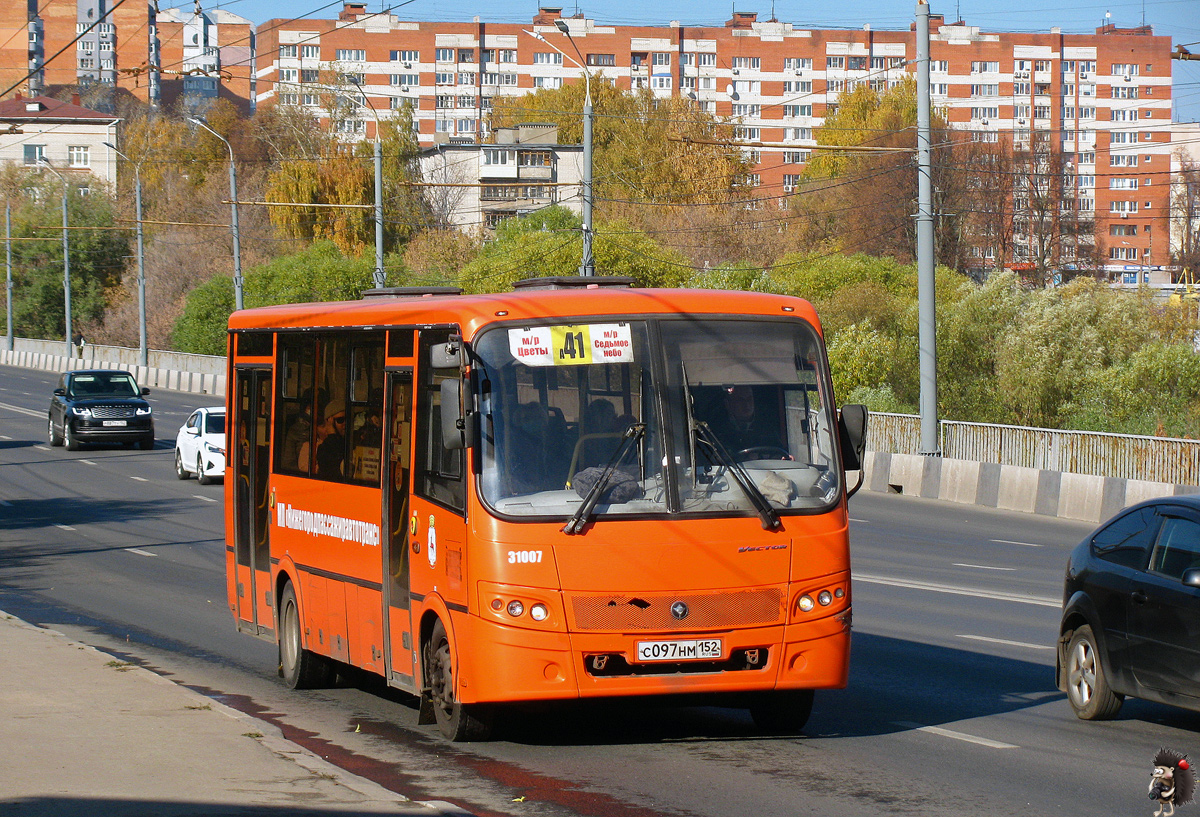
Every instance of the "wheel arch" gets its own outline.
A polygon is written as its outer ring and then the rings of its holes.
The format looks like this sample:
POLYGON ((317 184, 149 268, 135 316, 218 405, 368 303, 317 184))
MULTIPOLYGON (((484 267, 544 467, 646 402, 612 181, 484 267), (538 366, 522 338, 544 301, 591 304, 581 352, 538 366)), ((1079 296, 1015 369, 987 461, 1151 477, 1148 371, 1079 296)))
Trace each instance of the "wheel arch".
MULTIPOLYGON (((1076 591, 1066 603, 1060 623, 1056 654, 1056 685, 1060 691, 1066 691, 1066 682, 1065 671, 1067 651, 1075 632, 1083 626, 1087 626, 1091 628, 1102 665, 1106 668, 1112 668, 1108 647, 1107 636, 1102 627, 1097 626, 1100 619, 1091 598, 1082 591, 1076 591)), ((1112 672, 1108 671, 1110 682, 1112 684, 1112 672)))

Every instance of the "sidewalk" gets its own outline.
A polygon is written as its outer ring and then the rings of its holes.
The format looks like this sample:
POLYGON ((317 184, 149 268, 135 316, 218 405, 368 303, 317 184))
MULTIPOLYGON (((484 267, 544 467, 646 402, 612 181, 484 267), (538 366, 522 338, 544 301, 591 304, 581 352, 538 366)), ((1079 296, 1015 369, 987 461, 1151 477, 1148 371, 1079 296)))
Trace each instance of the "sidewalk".
POLYGON ((450 804, 411 802, 365 779, 354 776, 285 739, 278 729, 173 683, 149 671, 125 663, 52 630, 35 627, 0 611, 0 812, 9 817, 199 817, 233 815, 319 817, 323 815, 410 815, 414 817, 470 816, 450 804))

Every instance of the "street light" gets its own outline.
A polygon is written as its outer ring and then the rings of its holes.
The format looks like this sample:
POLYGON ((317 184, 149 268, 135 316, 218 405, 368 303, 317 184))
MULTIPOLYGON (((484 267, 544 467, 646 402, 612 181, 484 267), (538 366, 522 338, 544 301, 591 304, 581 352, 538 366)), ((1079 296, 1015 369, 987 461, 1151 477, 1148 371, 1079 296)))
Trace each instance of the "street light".
POLYGON ((584 161, 582 187, 582 232, 583 246, 579 275, 584 276, 595 276, 595 268, 592 247, 593 230, 592 225, 592 207, 593 203, 592 186, 592 133, 594 117, 590 84, 590 73, 585 66, 586 61, 570 33, 569 25, 563 19, 557 19, 554 24, 566 36, 579 57, 578 61, 571 57, 537 32, 526 32, 555 50, 582 70, 585 78, 585 102, 583 110, 583 141, 584 161))
POLYGON ((386 274, 384 268, 384 232, 382 194, 382 152, 379 116, 357 77, 351 76, 350 80, 361 92, 363 100, 371 110, 375 123, 374 150, 375 210, 375 261, 374 282, 375 288, 383 288, 386 284, 386 274))
POLYGON ((141 186, 140 177, 140 163, 133 163, 131 159, 112 144, 105 141, 103 144, 129 163, 133 165, 135 173, 135 206, 138 276, 139 334, 139 347, 140 365, 148 367, 147 327, 146 316, 146 284, 144 260, 143 223, 141 186))
POLYGON ((71 296, 69 252, 68 207, 68 196, 69 186, 65 177, 54 168, 44 156, 39 158, 39 163, 60 179, 63 185, 62 200, 62 240, 64 264, 64 299, 65 321, 65 337, 67 348, 67 358, 73 358, 71 303, 71 296))
POLYGON ((239 226, 238 225, 238 201, 236 180, 235 159, 232 147, 228 141, 213 129, 203 120, 197 117, 186 117, 188 121, 203 128, 223 142, 229 151, 229 165, 231 208, 231 228, 233 245, 234 265, 235 305, 237 310, 243 309, 243 282, 241 266, 239 226))

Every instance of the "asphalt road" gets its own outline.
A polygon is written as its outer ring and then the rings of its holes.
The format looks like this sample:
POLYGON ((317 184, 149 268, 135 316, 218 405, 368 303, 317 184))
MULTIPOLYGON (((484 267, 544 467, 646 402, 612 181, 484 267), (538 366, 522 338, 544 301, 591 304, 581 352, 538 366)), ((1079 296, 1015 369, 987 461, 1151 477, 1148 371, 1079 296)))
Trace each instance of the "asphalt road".
POLYGON ((415 701, 363 676, 329 691, 286 691, 275 674, 275 646, 235 633, 225 599, 222 486, 176 481, 171 464, 174 433, 193 408, 220 400, 158 390, 151 394, 159 443, 152 452, 100 447, 72 453, 45 443, 46 408, 56 375, 0 366, 0 608, 138 662, 281 726, 289 736, 335 762, 412 798, 450 800, 478 814, 621 817, 831 814, 1022 815, 1033 813, 1143 814, 1152 754, 1163 744, 1200 755, 1200 714, 1129 700, 1117 721, 1100 724, 1078 722, 1053 684, 1053 648, 1066 552, 1091 529, 1087 524, 863 491, 851 501, 855 627, 850 687, 819 694, 805 737, 763 738, 743 711, 700 707, 663 708, 653 702, 543 708, 510 714, 500 739, 486 744, 448 745, 432 727, 416 725, 415 701))

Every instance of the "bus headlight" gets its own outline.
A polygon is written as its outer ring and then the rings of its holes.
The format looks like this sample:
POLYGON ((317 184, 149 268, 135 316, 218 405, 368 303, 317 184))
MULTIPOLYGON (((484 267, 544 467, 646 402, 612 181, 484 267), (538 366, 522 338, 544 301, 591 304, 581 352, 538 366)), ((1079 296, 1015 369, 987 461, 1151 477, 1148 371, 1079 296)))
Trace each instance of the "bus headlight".
POLYGON ((832 603, 832 594, 827 590, 823 590, 818 594, 817 601, 822 606, 827 606, 832 603))
POLYGON ((815 604, 814 599, 809 595, 806 594, 801 596, 797 602, 798 609, 802 612, 809 612, 814 608, 815 604))
POLYGON ((514 600, 509 602, 507 608, 507 612, 514 617, 518 617, 522 615, 524 611, 524 604, 519 600, 514 600))
POLYGON ((530 615, 533 620, 540 622, 546 620, 549 614, 549 612, 546 606, 540 603, 534 603, 530 609, 530 615))

